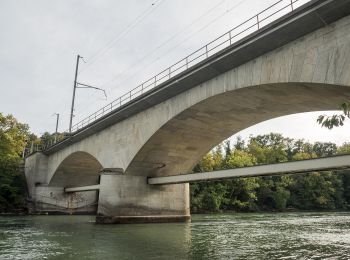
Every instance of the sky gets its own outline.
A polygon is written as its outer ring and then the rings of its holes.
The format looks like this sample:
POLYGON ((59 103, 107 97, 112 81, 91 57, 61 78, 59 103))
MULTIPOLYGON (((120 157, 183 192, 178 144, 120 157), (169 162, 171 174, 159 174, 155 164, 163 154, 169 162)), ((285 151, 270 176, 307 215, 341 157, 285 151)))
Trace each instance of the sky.
MULTIPOLYGON (((22 122, 29 125, 31 131, 39 135, 46 131, 54 133, 56 120, 54 113, 60 113, 59 131, 68 130, 76 57, 78 53, 85 58, 80 63, 78 78, 79 82, 105 89, 107 94, 107 101, 101 91, 89 89, 77 89, 74 123, 97 110, 182 58, 274 3, 276 0, 132 0, 125 1, 117 0, 30 0, 1 0, 0 5, 0 112, 4 114, 12 114, 22 122)), ((350 121, 342 128, 330 130, 322 128, 315 122, 320 112, 293 115, 267 121, 241 131, 238 135, 247 138, 251 135, 263 134, 271 132, 277 132, 293 138, 302 138, 309 141, 331 141, 340 144, 349 141, 350 121)), ((299 0, 300 5, 308 0, 299 0)))

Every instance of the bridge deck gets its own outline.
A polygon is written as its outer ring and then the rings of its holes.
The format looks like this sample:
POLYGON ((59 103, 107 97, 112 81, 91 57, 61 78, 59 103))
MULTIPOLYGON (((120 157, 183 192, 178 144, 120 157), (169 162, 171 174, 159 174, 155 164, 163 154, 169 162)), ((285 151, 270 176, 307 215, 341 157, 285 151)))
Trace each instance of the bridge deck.
POLYGON ((172 184, 205 181, 210 181, 228 179, 240 177, 266 176, 288 174, 303 173, 315 171, 337 170, 350 168, 350 154, 341 155, 330 157, 297 161, 280 163, 254 166, 210 172, 197 173, 163 177, 154 177, 148 179, 148 183, 154 185, 172 184))

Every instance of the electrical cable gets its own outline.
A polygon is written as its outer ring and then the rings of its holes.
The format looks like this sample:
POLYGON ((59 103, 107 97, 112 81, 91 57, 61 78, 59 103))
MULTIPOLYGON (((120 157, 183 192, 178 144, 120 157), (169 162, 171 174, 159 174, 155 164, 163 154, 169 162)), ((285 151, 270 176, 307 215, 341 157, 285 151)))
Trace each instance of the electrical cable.
MULTIPOLYGON (((215 22, 226 14, 237 8, 239 5, 248 0, 241 0, 241 1, 231 8, 213 19, 208 23, 192 34, 176 45, 172 47, 165 52, 156 57, 155 59, 148 63, 138 70, 131 75, 124 79, 119 81, 119 84, 123 83, 131 78, 143 70, 162 58, 167 56, 168 55, 174 50, 185 42, 187 41, 197 34, 205 29, 213 23, 215 22)), ((107 82, 109 84, 115 81, 117 78, 114 79, 107 82)), ((106 86, 108 84, 102 84, 102 86, 106 86)))
POLYGON ((159 45, 154 49, 136 61, 127 68, 120 72, 116 75, 110 80, 102 84, 101 86, 106 86, 108 85, 116 79, 119 75, 123 74, 133 68, 143 60, 151 55, 164 46, 170 42, 183 32, 187 30, 199 21, 225 2, 227 1, 225 0, 224 0, 212 7, 203 14, 195 19, 195 20, 178 31, 165 41, 159 45))
POLYGON ((88 59, 88 64, 78 73, 81 73, 86 70, 92 65, 100 58, 104 55, 114 46, 122 40, 130 32, 145 18, 154 12, 165 0, 156 0, 153 4, 140 14, 119 33, 103 47, 101 48, 94 54, 88 59))
MULTIPOLYGON (((179 46, 193 37, 221 18, 238 7, 244 2, 248 0, 242 0, 239 2, 231 8, 226 10, 218 16, 217 16, 208 23, 204 24, 206 25, 200 28, 200 29, 196 31, 188 37, 183 40, 178 44, 172 47, 157 57, 152 61, 144 66, 134 73, 118 83, 123 83, 131 78, 138 73, 144 69, 148 67, 160 59, 166 56, 179 46)), ((104 87, 110 84, 118 78, 115 78, 101 85, 101 87, 104 87)), ((193 22, 191 24, 196 22, 199 19, 203 17, 208 13, 210 13, 211 9, 201 16, 193 22)), ((177 36, 179 33, 177 32, 176 34, 171 37, 165 42, 163 43, 165 44, 170 41, 173 37, 177 36)), ((215 8, 225 2, 225 0, 218 2, 220 3, 213 7, 215 8)), ((120 75, 120 73, 117 74, 120 75)))

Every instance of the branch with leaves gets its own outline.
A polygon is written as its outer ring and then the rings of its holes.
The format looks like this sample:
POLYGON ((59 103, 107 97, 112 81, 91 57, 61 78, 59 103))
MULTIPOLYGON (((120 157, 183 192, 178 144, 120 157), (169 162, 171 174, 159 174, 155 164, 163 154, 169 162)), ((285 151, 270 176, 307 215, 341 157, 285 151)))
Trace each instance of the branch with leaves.
POLYGON ((350 102, 345 102, 341 104, 340 109, 341 109, 343 113, 341 114, 335 114, 331 116, 321 115, 318 117, 317 122, 323 127, 327 127, 325 128, 331 129, 334 127, 344 126, 344 122, 348 117, 350 120, 350 102))

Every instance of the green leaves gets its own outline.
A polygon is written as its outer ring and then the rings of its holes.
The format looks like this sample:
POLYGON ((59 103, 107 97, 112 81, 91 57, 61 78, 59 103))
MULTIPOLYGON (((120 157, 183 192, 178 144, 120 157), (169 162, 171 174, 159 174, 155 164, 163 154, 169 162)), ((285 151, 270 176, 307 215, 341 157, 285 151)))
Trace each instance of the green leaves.
POLYGON ((26 140, 28 133, 28 125, 20 123, 11 115, 3 116, 0 112, 0 157, 16 157, 20 156, 26 144, 26 140))
MULTIPOLYGON (((268 177, 239 178, 217 182, 206 182, 191 184, 191 205, 193 212, 201 212, 227 210, 238 211, 276 210, 282 211, 287 208, 304 209, 341 209, 350 208, 350 172, 339 174, 331 172, 321 173, 317 172, 309 174, 291 175, 268 177)), ((247 144, 239 138, 236 143, 232 145, 228 142, 219 146, 205 156, 194 169, 195 172, 207 172, 215 170, 244 167, 258 164, 273 163, 294 160, 301 160, 333 155, 337 153, 350 153, 350 144, 345 144, 339 148, 333 143, 327 143, 317 142, 313 144, 300 140, 286 138, 279 134, 272 133, 270 134, 251 137, 247 144)))
POLYGON ((350 118, 350 102, 345 102, 340 105, 340 109, 342 110, 343 114, 335 114, 331 116, 321 115, 318 117, 317 122, 318 123, 323 127, 325 127, 329 129, 331 129, 334 127, 339 127, 344 125, 344 120, 345 122, 346 118, 350 118))
POLYGON ((28 130, 28 126, 19 122, 11 115, 4 116, 0 112, 0 212, 5 212, 12 211, 19 208, 23 208, 26 188, 26 184, 24 174, 20 170, 20 165, 22 162, 21 155, 25 147, 27 138, 29 133, 28 130))

